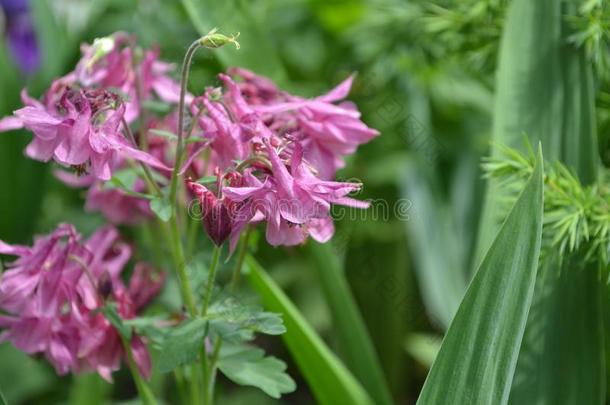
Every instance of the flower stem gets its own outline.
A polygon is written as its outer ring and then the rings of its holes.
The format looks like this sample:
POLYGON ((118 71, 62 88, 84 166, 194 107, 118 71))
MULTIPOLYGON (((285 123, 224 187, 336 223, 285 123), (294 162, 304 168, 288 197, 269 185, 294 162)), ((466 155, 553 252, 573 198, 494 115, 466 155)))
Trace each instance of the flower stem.
POLYGON ((141 377, 132 353, 130 344, 125 337, 121 336, 121 340, 125 350, 130 370, 133 378, 140 398, 145 405, 156 405, 157 402, 150 388, 146 382, 141 377))
POLYGON ((222 343, 222 338, 218 337, 215 343, 211 359, 209 365, 209 379, 207 380, 205 385, 209 386, 208 392, 208 396, 206 400, 207 405, 213 405, 214 390, 216 378, 218 360, 222 343))
POLYGON ((236 266, 233 272, 230 284, 230 289, 231 293, 235 292, 239 281, 241 271, 247 251, 251 230, 251 227, 252 226, 248 225, 241 240, 239 249, 238 254, 236 266))
MULTIPOLYGON (((158 186, 153 177, 149 167, 143 162, 138 162, 142 168, 144 172, 146 182, 148 187, 156 192, 159 197, 164 196, 161 190, 158 186)), ((137 147, 137 143, 129 125, 126 121, 124 117, 121 119, 123 127, 124 128, 128 138, 135 148, 137 147)))
POLYGON ((202 46, 201 41, 197 40, 190 45, 185 55, 182 67, 180 95, 178 109, 178 120, 177 137, 178 137, 176 149, 174 169, 171 177, 169 198, 174 207, 173 215, 176 216, 177 201, 176 203, 177 193, 178 174, 182 164, 184 144, 184 113, 186 92, 191 63, 196 50, 202 46))
POLYGON ((212 260, 208 274, 205 296, 204 297, 204 301, 201 313, 202 317, 206 315, 210 302, 213 289, 213 285, 215 280, 216 272, 218 265, 221 248, 218 246, 214 245, 212 260))

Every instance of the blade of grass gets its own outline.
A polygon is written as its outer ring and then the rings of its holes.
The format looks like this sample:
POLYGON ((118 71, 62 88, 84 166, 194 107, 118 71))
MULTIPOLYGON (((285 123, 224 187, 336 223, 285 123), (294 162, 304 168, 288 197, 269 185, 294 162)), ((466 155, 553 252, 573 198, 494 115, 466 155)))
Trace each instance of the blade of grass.
POLYGON ((501 228, 474 277, 444 339, 439 353, 427 378, 417 404, 445 404, 450 398, 452 404, 505 404, 508 400, 512 380, 534 290, 541 244, 543 199, 543 184, 542 157, 539 151, 538 161, 532 176, 501 228))
POLYGON ((317 400, 320 405, 327 405, 346 404, 355 405, 374 404, 369 396, 360 384, 315 332, 290 300, 276 283, 256 261, 253 257, 247 256, 246 261, 248 279, 252 287, 261 295, 264 305, 268 310, 282 314, 287 331, 282 338, 317 400))
POLYGON ((322 244, 311 241, 308 244, 308 250, 314 262, 313 266, 331 313, 333 321, 333 331, 339 342, 346 364, 370 394, 377 404, 393 404, 392 398, 376 352, 356 303, 351 292, 340 261, 330 244, 322 244))

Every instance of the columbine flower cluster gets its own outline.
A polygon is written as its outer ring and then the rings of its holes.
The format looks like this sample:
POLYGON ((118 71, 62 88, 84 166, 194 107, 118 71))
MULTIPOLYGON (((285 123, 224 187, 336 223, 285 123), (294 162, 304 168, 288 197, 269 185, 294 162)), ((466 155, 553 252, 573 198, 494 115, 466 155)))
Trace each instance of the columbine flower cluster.
POLYGON ((219 95, 217 89, 208 89, 202 97, 195 98, 191 105, 192 114, 198 117, 203 138, 210 140, 210 161, 216 169, 217 180, 214 189, 191 181, 188 186, 200 200, 206 230, 216 244, 220 244, 230 235, 233 249, 241 231, 250 222, 266 221, 266 239, 273 246, 301 244, 309 235, 321 242, 329 241, 335 231, 329 209, 332 203, 365 209, 369 204, 347 197, 360 189, 361 184, 332 181, 338 169, 344 165, 343 156, 354 152, 357 146, 377 136, 378 132, 366 126, 360 119, 360 115, 353 104, 342 101, 351 89, 352 76, 328 94, 312 99, 304 99, 279 90, 270 80, 243 69, 230 69, 229 75, 219 74, 226 90, 219 95))
MULTIPOLYGON (((232 252, 242 231, 251 224, 265 222, 267 240, 272 246, 301 244, 309 237, 324 243, 334 234, 331 204, 365 209, 369 205, 348 196, 361 189, 361 184, 334 181, 337 170, 343 167, 345 156, 354 152, 356 148, 379 134, 364 124, 356 107, 345 99, 352 85, 352 76, 324 96, 306 99, 281 90, 270 80, 238 67, 218 76, 223 86, 207 88, 202 96, 189 95, 170 75, 173 66, 158 60, 158 50, 141 50, 130 35, 118 33, 82 47, 83 54, 74 71, 54 81, 39 101, 22 92, 24 106, 0 121, 0 131, 25 128, 34 134, 24 153, 31 158, 60 164, 55 176, 70 186, 87 188, 85 210, 101 212, 112 224, 133 224, 153 218, 155 211, 161 220, 169 220, 156 210, 165 200, 176 229, 181 230, 175 209, 190 206, 187 196, 199 201, 204 228, 215 245, 221 246, 228 238, 232 252), (166 115, 148 106, 165 102, 166 115), (175 192, 182 179, 188 192, 175 192)), ((127 286, 120 276, 130 257, 132 248, 120 240, 116 228, 104 227, 85 242, 71 225, 61 225, 52 234, 36 239, 32 247, 13 246, 0 242, 0 253, 19 257, 0 278, 1 340, 9 340, 28 354, 43 353, 60 374, 95 370, 108 380, 129 347, 142 375, 150 374, 150 360, 143 338, 134 334, 126 347, 115 326, 103 315, 111 305, 122 319, 131 319, 162 287, 163 276, 153 274, 149 266, 137 264, 127 286)), ((236 40, 213 32, 193 44, 213 48, 236 40)), ((183 263, 178 256, 177 272, 183 263)), ((187 304, 190 315, 196 312, 187 304)))
MULTIPOLYGON (((121 281, 121 274, 131 255, 131 248, 119 239, 117 230, 111 227, 103 227, 85 242, 71 225, 63 224, 49 235, 37 238, 32 247, 5 244, 0 240, 0 253, 18 257, 2 276, 0 284, 0 309, 7 315, 0 315, 0 327, 7 329, 0 336, 0 341, 10 341, 19 349, 29 354, 43 353, 59 373, 95 371, 111 382, 111 373, 119 368, 124 352, 120 338, 116 330, 101 312, 103 306, 113 304, 123 319, 134 318, 138 310, 148 303, 158 292, 163 282, 162 275, 154 272, 144 263, 137 264, 128 286, 121 281)), ((135 362, 143 376, 150 376, 151 361, 143 338, 134 334, 130 343, 135 362)))

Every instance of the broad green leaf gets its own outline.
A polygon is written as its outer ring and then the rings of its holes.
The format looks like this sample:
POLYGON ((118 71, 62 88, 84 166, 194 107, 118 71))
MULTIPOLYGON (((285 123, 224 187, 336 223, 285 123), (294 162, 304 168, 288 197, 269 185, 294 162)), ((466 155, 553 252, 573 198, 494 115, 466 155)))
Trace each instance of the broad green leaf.
POLYGON ((333 319, 333 331, 338 340, 346 364, 362 384, 377 404, 392 404, 393 400, 381 368, 378 357, 356 303, 353 297, 348 284, 340 261, 330 244, 320 244, 310 240, 309 245, 309 251, 314 260, 314 268, 318 278, 333 319))
POLYGON ((256 387, 260 389, 273 398, 280 398, 282 394, 293 392, 296 388, 295 382, 289 375, 285 373, 286 368, 286 364, 282 361, 272 356, 265 357, 262 349, 249 346, 239 345, 231 345, 225 344, 222 349, 218 365, 221 372, 228 378, 240 385, 244 385, 256 387))
POLYGON ((533 294, 541 245, 543 198, 543 183, 542 158, 540 152, 534 173, 519 197, 484 258, 472 281, 444 339, 439 353, 427 378, 417 404, 487 404, 494 405, 507 403, 514 372, 533 294))
POLYGON ((172 213, 172 207, 170 203, 167 198, 163 197, 156 197, 150 201, 150 207, 152 211, 156 214, 158 218, 165 222, 169 221, 171 217, 172 213))
POLYGON ((8 404, 3 394, 1 388, 0 390, 0 405, 8 405, 8 404))
POLYGON ((329 349, 307 322, 299 311, 276 283, 252 257, 248 256, 246 260, 249 281, 253 288, 261 295, 264 305, 268 309, 282 314, 287 331, 282 338, 319 404, 326 405, 346 404, 355 405, 372 405, 372 401, 364 389, 334 354, 329 349))
POLYGON ((272 77, 275 81, 281 81, 285 79, 285 71, 274 45, 265 27, 264 19, 266 15, 263 3, 247 2, 236 0, 227 0, 220 2, 208 0, 182 0, 183 5, 193 25, 200 35, 204 35, 217 26, 220 32, 227 34, 235 34, 240 33, 238 40, 241 45, 240 50, 236 50, 232 47, 227 46, 211 51, 225 67, 238 66, 250 69, 258 73, 272 77))
POLYGON ((160 354, 157 363, 158 370, 161 372, 169 372, 181 365, 191 363, 195 361, 204 343, 204 339, 207 331, 207 320, 201 319, 192 319, 184 322, 178 326, 171 329, 165 336, 161 345, 160 354))
POLYGON ((253 340, 255 332, 272 335, 279 335, 286 332, 286 329, 281 318, 281 314, 266 312, 262 310, 262 308, 242 303, 240 300, 234 297, 229 297, 220 301, 213 303, 208 312, 207 318, 209 319, 210 330, 219 335, 225 340, 230 341, 244 341, 253 340))

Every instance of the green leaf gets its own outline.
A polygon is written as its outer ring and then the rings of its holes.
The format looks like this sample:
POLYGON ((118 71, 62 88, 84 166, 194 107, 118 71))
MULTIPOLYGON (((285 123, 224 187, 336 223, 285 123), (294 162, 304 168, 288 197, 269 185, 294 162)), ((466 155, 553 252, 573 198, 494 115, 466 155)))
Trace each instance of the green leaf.
POLYGON ((439 353, 427 378, 417 404, 445 404, 450 397, 452 404, 507 404, 512 380, 533 294, 541 245, 543 198, 543 182, 542 157, 539 153, 535 171, 501 228, 474 277, 444 339, 439 353))
POLYGON ((411 334, 405 341, 405 349, 417 362, 430 369, 437 356, 441 346, 441 337, 433 335, 419 334, 411 334))
POLYGON ((168 199, 164 197, 154 197, 150 202, 150 207, 152 211, 156 214, 158 218, 165 222, 169 221, 172 215, 172 207, 168 199))
POLYGON ((80 405, 84 404, 93 405, 101 405, 108 404, 113 385, 102 379, 98 374, 92 373, 90 374, 74 375, 70 387, 68 403, 70 405, 80 405))
POLYGON ((178 136, 174 133, 170 131, 159 129, 151 129, 150 132, 158 136, 159 136, 172 140, 177 140, 178 136))
POLYGON ((307 322, 299 311, 276 283, 252 257, 248 256, 246 260, 249 281, 253 288, 261 295, 264 305, 268 309, 282 314, 287 331, 282 338, 308 384, 319 404, 326 405, 346 404, 355 405, 369 405, 373 403, 369 396, 359 383, 334 354, 329 349, 307 322))
POLYGON ((107 184, 120 188, 128 190, 133 190, 135 183, 139 176, 137 171, 132 168, 125 168, 119 170, 114 173, 110 180, 107 184))
POLYGON ((123 321, 116 308, 114 304, 108 304, 102 308, 102 312, 108 321, 116 328, 117 332, 127 340, 130 341, 132 336, 132 328, 128 325, 124 324, 123 321))
POLYGON ((178 366, 194 362, 199 354, 200 350, 203 346, 207 330, 207 320, 203 319, 192 319, 186 321, 167 332, 163 339, 157 364, 157 366, 160 372, 168 372, 173 370, 178 366))
POLYGON ((5 398, 3 394, 1 388, 0 391, 0 405, 8 405, 8 403, 5 398))
POLYGON ((285 373, 286 368, 286 364, 282 361, 272 356, 265 357, 263 349, 240 345, 231 345, 225 344, 222 348, 218 365, 221 372, 228 378, 240 385, 244 385, 256 387, 260 389, 273 398, 280 398, 282 394, 293 392, 296 388, 296 384, 290 376, 285 373))
MULTIPOLYGON (((548 161, 557 160, 573 170, 584 185, 594 181, 599 167, 594 101, 595 91, 591 66, 586 60, 583 49, 577 49, 566 40, 572 32, 564 16, 577 5, 553 0, 513 0, 510 6, 503 34, 497 87, 493 134, 495 143, 523 150, 521 139, 523 133, 527 133, 531 144, 541 139, 548 161)), ((529 317, 510 396, 511 404, 525 400, 529 403, 544 404, 565 403, 601 403, 605 397, 605 368, 600 355, 604 351, 603 340, 599 335, 603 318, 599 309, 599 294, 589 277, 596 277, 595 266, 587 270, 578 270, 582 258, 577 254, 573 257, 550 257, 538 273, 532 309, 529 317), (565 373, 566 367, 577 372, 565 373)), ((495 232, 499 203, 507 193, 497 181, 491 181, 488 188, 488 194, 479 236, 479 255, 495 232)), ((502 151, 496 147, 492 154, 497 157, 502 151)))
POLYGON ((310 240, 308 244, 310 254, 314 259, 314 268, 328 304, 333 318, 333 330, 336 337, 344 354, 346 364, 359 380, 377 404, 392 404, 393 400, 381 368, 378 357, 356 303, 349 288, 341 263, 329 244, 320 244, 310 240))
POLYGON ((556 260, 551 260, 540 269, 533 301, 510 396, 510 403, 516 405, 525 403, 546 404, 601 404, 605 401, 604 346, 601 300, 601 281, 597 263, 587 263, 579 254, 567 259, 561 267, 556 260), (574 372, 565 373, 566 369, 574 372))
POLYGON ((422 298, 433 322, 446 330, 449 326, 459 306, 467 286, 464 268, 466 268, 460 248, 463 238, 458 237, 457 228, 449 206, 440 198, 437 183, 424 163, 409 163, 404 174, 404 196, 412 202, 409 219, 405 224, 409 233, 408 241, 411 247, 410 251, 416 264, 415 269, 417 273, 419 285, 422 292, 422 298))
POLYGON ((265 312, 259 307, 245 304, 235 297, 229 297, 218 302, 213 303, 209 310, 207 318, 210 319, 210 330, 219 335, 225 340, 232 341, 242 341, 253 340, 255 332, 272 335, 279 335, 285 333, 286 329, 282 320, 281 314, 275 313, 265 312))

